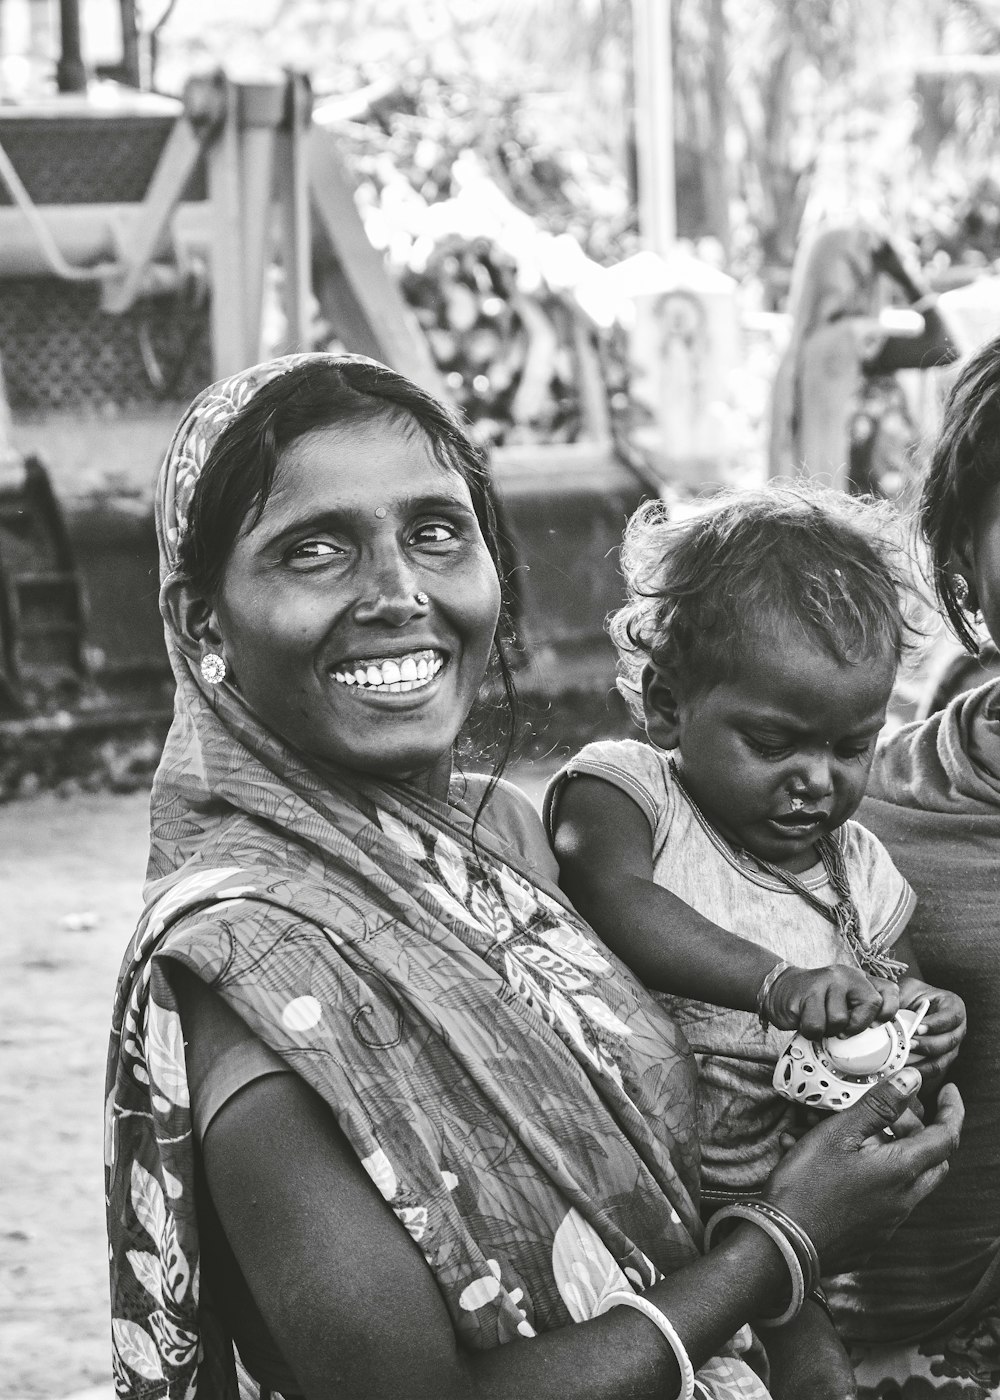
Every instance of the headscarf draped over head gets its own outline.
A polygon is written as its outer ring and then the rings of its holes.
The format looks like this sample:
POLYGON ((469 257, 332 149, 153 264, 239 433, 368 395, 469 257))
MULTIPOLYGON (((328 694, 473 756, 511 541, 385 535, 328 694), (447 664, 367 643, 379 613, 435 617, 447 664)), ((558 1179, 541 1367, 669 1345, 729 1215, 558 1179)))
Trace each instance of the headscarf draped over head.
MULTIPOLYGON (((508 845, 461 804, 433 802, 412 789, 329 772, 321 776, 253 716, 231 684, 208 690, 167 627, 177 684, 176 714, 152 793, 152 848, 145 910, 124 960, 115 1002, 107 1084, 106 1147, 115 1379, 119 1396, 159 1400, 236 1400, 232 1343, 200 1282, 195 1159, 183 1034, 169 973, 177 962, 201 979, 323 1099, 378 1189, 431 1268, 463 1346, 484 1349, 593 1316, 611 1289, 643 1289, 696 1257, 700 1247, 692 1056, 672 1021, 545 880, 540 880, 508 845)), ((262 385, 307 360, 300 356, 253 368, 205 391, 181 423, 161 473, 156 513, 164 575, 174 568, 195 484, 214 441, 262 385)), ((766 1390, 732 1347, 700 1372, 706 1395, 765 1400, 766 1390)))

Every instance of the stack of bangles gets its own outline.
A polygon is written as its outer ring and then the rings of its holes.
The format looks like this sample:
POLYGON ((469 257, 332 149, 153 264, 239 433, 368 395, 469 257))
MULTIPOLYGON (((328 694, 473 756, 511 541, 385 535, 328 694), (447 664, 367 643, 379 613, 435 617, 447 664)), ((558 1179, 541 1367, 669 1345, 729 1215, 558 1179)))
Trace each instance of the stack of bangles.
MULTIPOLYGON (((817 1252, 808 1234, 781 1209, 767 1202, 755 1199, 727 1204, 710 1218, 705 1233, 705 1248, 707 1252, 719 1225, 726 1220, 744 1220, 762 1229, 778 1248, 788 1268, 791 1282, 791 1297, 788 1307, 778 1316, 756 1319, 758 1325, 771 1328, 780 1327, 792 1321, 799 1314, 808 1296, 829 1313, 829 1309, 819 1285, 820 1267, 817 1252)), ((672 1351, 680 1373, 681 1385, 679 1400, 693 1400, 695 1393, 695 1376, 692 1364, 682 1340, 663 1311, 644 1296, 623 1289, 604 1295, 593 1316, 599 1316, 618 1306, 630 1307, 642 1313, 660 1332, 672 1351)))
POLYGON ((791 1296, 787 1307, 778 1316, 756 1318, 758 1326, 772 1328, 782 1327, 798 1316, 808 1296, 828 1312, 826 1300, 820 1288, 820 1264, 814 1244, 804 1229, 782 1210, 766 1201, 754 1199, 726 1205, 711 1217, 706 1227, 704 1242, 706 1253, 720 1225, 727 1220, 743 1220, 760 1228, 777 1247, 788 1269, 791 1283, 791 1296))
POLYGON ((771 1017, 769 1000, 773 987, 783 973, 791 969, 793 965, 785 961, 779 961, 771 969, 763 980, 758 990, 756 998, 756 1008, 761 1027, 765 1030, 769 1028, 771 1017))

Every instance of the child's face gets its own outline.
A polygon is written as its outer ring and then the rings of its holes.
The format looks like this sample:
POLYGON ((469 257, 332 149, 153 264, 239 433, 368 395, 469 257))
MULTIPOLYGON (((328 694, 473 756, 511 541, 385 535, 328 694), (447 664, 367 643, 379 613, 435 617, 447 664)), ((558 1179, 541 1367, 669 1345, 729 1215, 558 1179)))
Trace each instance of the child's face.
POLYGON ((717 683, 711 690, 686 695, 682 684, 673 689, 669 678, 648 668, 644 693, 648 734, 655 744, 674 751, 686 788, 718 831, 736 846, 794 873, 814 864, 816 839, 844 823, 854 812, 863 796, 895 673, 894 659, 868 660, 855 665, 842 663, 802 636, 774 647, 761 646, 734 679, 717 683))

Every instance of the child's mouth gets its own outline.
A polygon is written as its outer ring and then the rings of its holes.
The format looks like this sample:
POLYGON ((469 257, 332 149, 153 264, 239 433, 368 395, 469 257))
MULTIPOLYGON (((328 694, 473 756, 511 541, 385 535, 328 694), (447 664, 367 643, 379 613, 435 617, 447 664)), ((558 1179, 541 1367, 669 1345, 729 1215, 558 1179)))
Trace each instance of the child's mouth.
POLYGON ((804 810, 799 810, 770 818, 771 824, 777 826, 783 830, 795 834, 800 834, 819 827, 827 820, 827 814, 821 810, 812 811, 804 810))

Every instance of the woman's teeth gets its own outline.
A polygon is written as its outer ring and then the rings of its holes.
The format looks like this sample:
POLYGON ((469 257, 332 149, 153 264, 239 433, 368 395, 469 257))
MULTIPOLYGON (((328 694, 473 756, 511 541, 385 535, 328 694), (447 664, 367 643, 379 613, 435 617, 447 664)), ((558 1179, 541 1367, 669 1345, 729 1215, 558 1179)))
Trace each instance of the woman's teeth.
POLYGON ((353 663, 350 668, 334 672, 334 679, 343 684, 366 690, 379 690, 389 692, 404 692, 423 688, 439 673, 444 664, 444 656, 437 651, 425 650, 398 657, 379 660, 364 660, 353 663))

